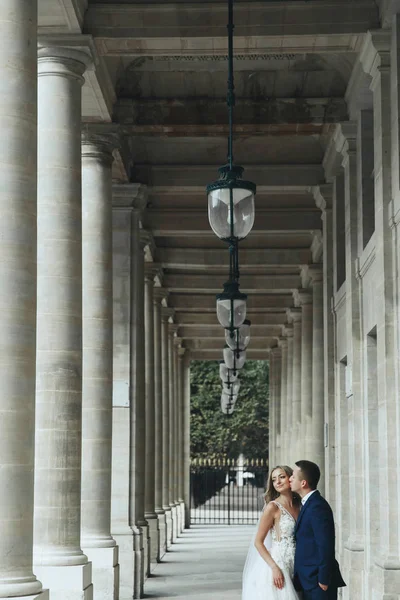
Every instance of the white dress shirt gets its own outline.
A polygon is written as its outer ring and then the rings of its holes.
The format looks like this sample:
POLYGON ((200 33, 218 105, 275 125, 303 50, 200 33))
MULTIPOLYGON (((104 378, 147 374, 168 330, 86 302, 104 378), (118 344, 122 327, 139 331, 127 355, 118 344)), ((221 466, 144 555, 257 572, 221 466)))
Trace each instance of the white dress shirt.
POLYGON ((301 499, 301 504, 304 506, 307 501, 310 497, 316 490, 312 490, 301 499))

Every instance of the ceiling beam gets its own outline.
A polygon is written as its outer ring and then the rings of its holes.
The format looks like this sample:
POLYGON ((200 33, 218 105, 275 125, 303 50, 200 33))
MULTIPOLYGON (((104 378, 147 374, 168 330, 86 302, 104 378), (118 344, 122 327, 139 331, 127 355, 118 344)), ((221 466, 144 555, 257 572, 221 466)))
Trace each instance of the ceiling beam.
MULTIPOLYGON (((184 310, 186 312, 195 312, 200 310, 204 312, 215 312, 216 308, 216 300, 214 295, 192 295, 188 294, 186 295, 170 294, 168 298, 168 305, 176 311, 184 310)), ((250 295, 247 300, 247 305, 250 310, 256 310, 262 312, 272 309, 276 310, 281 309, 282 311, 293 306, 293 299, 291 294, 285 295, 250 295)))
MULTIPOLYGON (((184 345, 186 349, 193 350, 199 350, 214 351, 215 349, 219 349, 222 359, 222 351, 224 347, 224 341, 221 337, 220 343, 220 347, 218 348, 218 343, 216 340, 208 339, 189 339, 185 340, 184 345)), ((264 351, 272 345, 276 343, 276 337, 272 337, 251 339, 249 349, 254 350, 264 351)))
MULTIPOLYGON (((222 361, 222 349, 214 349, 212 350, 190 350, 190 356, 192 360, 205 360, 222 361)), ((262 350, 249 348, 246 353, 247 360, 269 360, 269 350, 266 346, 266 348, 262 350)), ((272 345, 276 345, 275 343, 272 345)))
MULTIPOLYGON (((179 326, 178 331, 178 337, 185 339, 203 339, 223 341, 225 337, 225 333, 223 328, 220 325, 207 327, 200 327, 193 325, 188 325, 184 326, 179 326)), ((263 339, 271 337, 276 337, 281 335, 282 326, 276 325, 267 325, 259 326, 252 323, 251 326, 251 340, 260 338, 263 339)))
MULTIPOLYGON (((127 134, 194 136, 225 136, 228 132, 226 100, 209 98, 143 99, 123 99, 118 100, 114 110, 114 119, 122 125, 122 131, 127 134)), ((314 135, 322 132, 322 126, 328 123, 336 123, 348 120, 347 104, 344 98, 302 98, 265 98, 261 99, 239 98, 235 105, 235 134, 268 135, 314 135)))
MULTIPOLYGON (((257 186, 297 188, 308 188, 325 183, 324 171, 321 164, 291 164, 287 165, 267 164, 250 165, 242 165, 245 169, 245 178, 256 182, 257 186)), ((156 165, 135 163, 134 168, 134 174, 136 181, 151 186, 185 186, 194 187, 205 186, 216 179, 218 175, 217 170, 220 165, 156 165)))
MULTIPOLYGON (((184 233, 188 235, 199 234, 214 235, 210 227, 207 210, 185 208, 157 209, 149 208, 145 213, 143 219, 146 227, 151 229, 155 236, 172 236, 184 233)), ((257 208, 252 232, 266 233, 271 232, 300 232, 321 229, 321 210, 303 209, 297 210, 294 206, 289 209, 281 209, 265 210, 257 208)))
MULTIPOLYGON (((214 312, 204 312, 198 311, 197 313, 181 311, 177 312, 174 317, 174 321, 180 325, 185 327, 188 326, 204 329, 211 327, 221 327, 217 319, 215 309, 214 312)), ((256 312, 249 309, 247 312, 247 318, 251 320, 251 327, 257 327, 280 326, 284 324, 287 320, 285 311, 277 312, 272 311, 267 313, 256 312)))
MULTIPOLYGON (((163 268, 188 269, 223 269, 227 267, 228 261, 227 252, 225 248, 221 248, 221 250, 210 249, 174 248, 157 248, 155 254, 155 262, 158 262, 163 268)), ((286 248, 282 249, 241 249, 239 258, 242 271, 244 274, 246 268, 259 268, 263 270, 269 266, 278 267, 294 267, 310 263, 311 261, 311 250, 302 248, 286 248)))
MULTIPOLYGON (((103 54, 118 54, 145 55, 206 53, 223 54, 227 53, 227 36, 226 32, 227 10, 225 3, 217 2, 199 2, 195 3, 90 4, 85 19, 85 31, 102 40, 99 46, 103 54)), ((379 15, 375 0, 352 0, 350 11, 348 0, 337 0, 306 2, 283 0, 279 2, 235 2, 235 53, 268 52, 305 52, 308 47, 313 51, 315 47, 338 52, 357 47, 361 42, 361 33, 379 27, 379 15)))
MULTIPOLYGON (((198 293, 211 292, 218 293, 222 291, 223 280, 220 275, 182 274, 168 274, 163 276, 163 287, 169 291, 175 293, 198 293)), ((301 283, 300 274, 278 276, 249 275, 242 274, 240 281, 241 289, 247 293, 286 292, 301 287, 301 283)))

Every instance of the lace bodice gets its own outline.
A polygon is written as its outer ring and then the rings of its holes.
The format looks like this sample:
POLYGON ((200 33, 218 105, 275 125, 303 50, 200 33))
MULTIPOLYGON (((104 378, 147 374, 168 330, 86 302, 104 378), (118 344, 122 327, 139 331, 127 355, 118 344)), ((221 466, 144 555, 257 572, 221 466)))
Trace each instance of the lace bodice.
POLYGON ((280 509, 280 518, 275 524, 271 531, 272 539, 272 545, 271 554, 277 564, 282 568, 288 569, 291 573, 293 572, 295 549, 295 530, 296 522, 293 516, 278 502, 274 500, 274 504, 280 509))

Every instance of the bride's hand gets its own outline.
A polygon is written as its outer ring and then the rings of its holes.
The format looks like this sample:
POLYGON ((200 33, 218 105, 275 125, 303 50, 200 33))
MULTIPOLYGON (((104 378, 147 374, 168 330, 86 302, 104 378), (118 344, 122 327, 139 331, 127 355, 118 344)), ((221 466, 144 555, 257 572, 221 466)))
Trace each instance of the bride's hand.
POLYGON ((278 566, 275 566, 272 570, 273 581, 275 586, 279 589, 282 589, 284 586, 284 576, 281 570, 278 566))

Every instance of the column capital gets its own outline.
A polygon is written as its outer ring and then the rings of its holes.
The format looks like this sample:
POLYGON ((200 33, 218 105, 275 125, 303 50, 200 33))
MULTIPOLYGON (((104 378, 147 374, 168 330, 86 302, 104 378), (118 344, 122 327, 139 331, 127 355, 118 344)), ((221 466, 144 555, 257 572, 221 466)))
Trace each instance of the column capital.
POLYGON ((312 304, 312 294, 310 290, 306 289, 302 289, 300 290, 295 290, 293 294, 296 301, 296 305, 303 307, 303 306, 312 304))
POLYGON ((364 42, 359 55, 359 59, 365 72, 373 78, 373 83, 380 70, 390 69, 391 29, 383 29, 379 30, 369 31, 365 34, 364 42))
POLYGON ((177 333, 179 326, 177 323, 169 322, 168 325, 169 332, 173 337, 177 333))
POLYGON ((93 62, 93 56, 89 50, 85 48, 79 48, 54 44, 50 43, 54 40, 48 40, 43 38, 39 41, 38 54, 38 77, 59 75, 60 76, 78 80, 82 86, 84 82, 84 73, 93 62))
POLYGON ((161 280, 162 274, 162 268, 159 264, 151 262, 145 262, 144 271, 145 275, 145 279, 154 283, 155 278, 157 277, 161 280))
POLYGON ((343 158, 342 163, 343 167, 348 160, 350 154, 356 154, 357 142, 357 123, 354 121, 350 121, 345 123, 341 123, 337 125, 336 130, 333 137, 337 151, 343 158))
POLYGON ((278 343, 279 347, 283 350, 287 349, 288 343, 288 341, 286 337, 282 335, 278 339, 278 343))
POLYGON ((146 185, 134 183, 132 184, 113 184, 113 209, 129 209, 138 211, 141 214, 146 207, 148 199, 148 189, 146 185))
POLYGON ((323 213, 326 211, 331 210, 333 205, 333 185, 330 183, 317 186, 313 187, 313 195, 316 205, 321 211, 323 213))
POLYGON ((278 344, 277 346, 271 347, 269 350, 271 355, 275 357, 273 358, 280 358, 282 353, 282 350, 280 346, 278 344))
POLYGON ((313 233, 311 247, 310 246, 312 257, 313 263, 318 263, 322 259, 323 251, 323 238, 322 231, 318 230, 313 233))
POLYGON ((120 144, 119 126, 114 124, 105 124, 105 126, 94 124, 86 124, 83 125, 81 137, 82 141, 82 157, 95 158, 102 162, 107 166, 111 166, 113 161, 113 151, 119 148, 120 144))
POLYGON ((295 323, 301 321, 302 316, 302 312, 300 307, 294 307, 286 309, 286 312, 289 322, 295 323))
MULTIPOLYGON (((182 340, 182 338, 178 337, 174 337, 174 343, 176 347, 177 351, 181 346, 182 340)), ((179 327, 179 325, 177 324, 173 324, 176 325, 176 332, 178 331, 179 327)))
POLYGON ((179 347, 178 350, 178 354, 179 360, 183 360, 184 354, 185 356, 187 349, 183 347, 179 347))
MULTIPOLYGON (((154 293, 153 291, 154 297, 154 303, 157 304, 161 304, 164 299, 165 301, 168 297, 169 293, 165 288, 159 287, 154 287, 154 293)), ((165 308, 167 307, 162 307, 165 308)))
POLYGON ((323 269, 322 264, 311 264, 313 265, 309 265, 309 271, 312 283, 312 284, 322 282, 323 278, 323 269))
POLYGON ((286 338, 290 339, 293 338, 294 329, 292 323, 286 323, 286 324, 282 326, 282 334, 287 337, 286 338))
POLYGON ((174 309, 173 309, 169 307, 162 307, 162 313, 161 311, 162 317, 165 321, 168 321, 169 319, 174 317, 175 313, 174 309))

